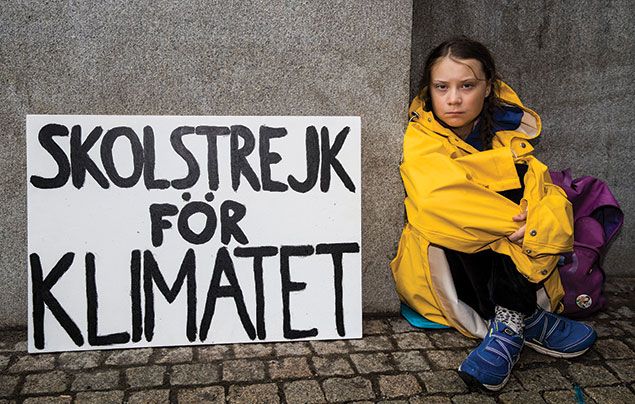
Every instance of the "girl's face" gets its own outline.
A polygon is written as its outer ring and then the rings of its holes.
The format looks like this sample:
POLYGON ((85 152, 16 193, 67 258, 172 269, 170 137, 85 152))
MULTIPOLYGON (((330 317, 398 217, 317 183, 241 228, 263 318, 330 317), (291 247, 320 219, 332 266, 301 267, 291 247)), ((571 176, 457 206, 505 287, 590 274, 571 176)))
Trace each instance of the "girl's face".
POLYGON ((480 62, 475 59, 467 59, 456 61, 447 56, 435 62, 431 70, 431 79, 429 88, 432 104, 432 109, 436 116, 440 119, 458 135, 464 139, 468 136, 472 129, 475 121, 482 111, 485 98, 490 94, 490 84, 486 77, 480 62))

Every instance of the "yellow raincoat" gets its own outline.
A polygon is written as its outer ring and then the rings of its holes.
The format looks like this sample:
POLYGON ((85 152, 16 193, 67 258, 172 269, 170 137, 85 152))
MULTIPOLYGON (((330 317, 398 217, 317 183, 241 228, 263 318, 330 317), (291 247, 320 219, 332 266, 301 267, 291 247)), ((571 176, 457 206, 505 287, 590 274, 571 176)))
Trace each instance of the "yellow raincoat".
POLYGON ((405 201, 407 221, 400 240, 397 255, 390 264, 400 299, 429 320, 454 327, 468 336, 483 337, 487 329, 486 321, 467 305, 458 299, 444 252, 437 245, 467 253, 474 253, 487 249, 510 256, 518 269, 527 279, 543 286, 538 292, 538 303, 548 310, 557 311, 560 300, 564 294, 556 266, 560 254, 573 249, 573 221, 572 208, 563 190, 552 183, 547 167, 531 155, 533 148, 528 140, 538 136, 542 127, 538 114, 524 106, 514 91, 504 83, 500 82, 498 95, 503 103, 521 108, 524 113, 519 127, 514 130, 498 131, 493 139, 493 149, 479 152, 437 121, 432 112, 425 111, 421 100, 416 97, 410 108, 411 116, 415 117, 409 124, 404 136, 403 157, 400 169, 407 195, 405 201), (497 192, 521 187, 514 163, 527 164, 528 169, 524 179, 525 188, 520 207, 497 192), (511 242, 505 237, 518 229, 519 223, 513 221, 511 217, 527 209, 526 232, 522 246, 511 242))

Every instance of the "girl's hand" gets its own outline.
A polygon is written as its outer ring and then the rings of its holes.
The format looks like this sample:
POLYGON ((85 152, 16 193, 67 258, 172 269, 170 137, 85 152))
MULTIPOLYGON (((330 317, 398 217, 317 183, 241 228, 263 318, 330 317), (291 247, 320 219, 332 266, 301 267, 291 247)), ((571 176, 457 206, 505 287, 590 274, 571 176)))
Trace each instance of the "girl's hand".
POLYGON ((523 223, 521 227, 513 233, 507 236, 507 237, 511 242, 516 243, 522 245, 525 233, 526 226, 525 222, 527 218, 527 211, 515 215, 512 219, 516 222, 521 222, 523 223))

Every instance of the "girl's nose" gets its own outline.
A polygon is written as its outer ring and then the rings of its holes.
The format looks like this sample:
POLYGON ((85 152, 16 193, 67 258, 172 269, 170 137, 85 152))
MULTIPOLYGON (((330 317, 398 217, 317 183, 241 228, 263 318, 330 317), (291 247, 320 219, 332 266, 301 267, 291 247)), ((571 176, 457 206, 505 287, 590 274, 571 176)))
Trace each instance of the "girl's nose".
POLYGON ((461 97, 460 92, 456 89, 450 89, 448 93, 448 103, 451 104, 460 104, 461 102, 461 97))

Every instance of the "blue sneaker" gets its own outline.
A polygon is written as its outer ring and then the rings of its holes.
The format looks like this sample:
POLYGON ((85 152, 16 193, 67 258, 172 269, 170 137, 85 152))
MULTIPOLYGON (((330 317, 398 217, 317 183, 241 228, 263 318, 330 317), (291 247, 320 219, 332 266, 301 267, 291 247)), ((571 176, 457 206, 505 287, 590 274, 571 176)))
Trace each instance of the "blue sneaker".
POLYGON ((590 348, 597 338, 597 335, 593 328, 583 323, 576 321, 545 311, 539 308, 533 315, 525 319, 524 335, 526 344, 538 352, 551 356, 561 358, 572 358, 583 354, 590 348))
POLYGON ((472 351, 459 367, 459 375, 468 386, 483 387, 488 390, 497 391, 501 389, 509 379, 513 367, 520 355, 524 341, 523 336, 518 334, 501 322, 491 320, 488 333, 479 346, 472 351))

